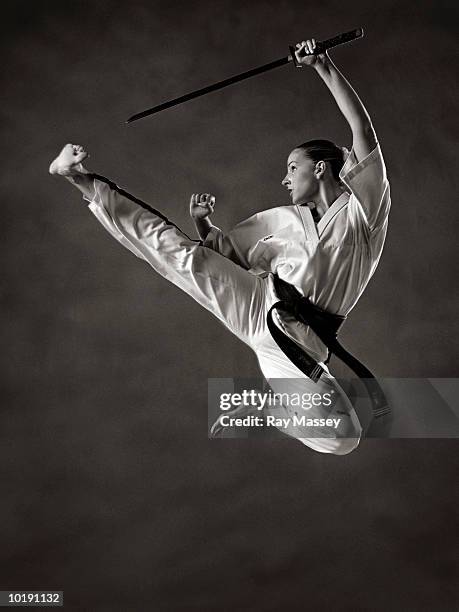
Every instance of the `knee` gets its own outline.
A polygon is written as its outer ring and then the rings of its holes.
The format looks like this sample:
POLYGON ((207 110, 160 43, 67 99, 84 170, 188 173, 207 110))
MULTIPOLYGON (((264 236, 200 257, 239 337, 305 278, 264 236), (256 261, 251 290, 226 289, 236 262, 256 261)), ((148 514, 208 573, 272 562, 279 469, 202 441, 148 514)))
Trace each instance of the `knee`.
POLYGON ((359 445, 360 437, 355 438, 298 438, 299 441, 313 450, 324 454, 347 455, 356 449, 359 445))
POLYGON ((351 418, 343 436, 343 434, 330 441, 332 442, 330 452, 336 455, 345 455, 350 453, 358 447, 363 431, 359 421, 355 413, 352 410, 351 418))
POLYGON ((337 455, 345 455, 349 454, 357 448, 359 444, 360 440, 360 436, 353 438, 338 438, 332 441, 334 443, 330 445, 330 450, 327 452, 337 455))
POLYGON ((353 428, 348 427, 345 436, 306 438, 298 438, 300 442, 318 452, 327 454, 342 455, 346 455, 352 452, 358 447, 362 434, 362 430, 359 424, 355 424, 353 428))

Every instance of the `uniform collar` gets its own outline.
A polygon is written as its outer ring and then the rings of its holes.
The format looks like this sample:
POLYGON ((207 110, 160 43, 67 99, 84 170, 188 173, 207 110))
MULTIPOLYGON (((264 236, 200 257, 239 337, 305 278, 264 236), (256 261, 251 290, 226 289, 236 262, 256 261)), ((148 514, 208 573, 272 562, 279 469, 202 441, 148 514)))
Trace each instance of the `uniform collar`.
POLYGON ((317 229, 319 236, 321 235, 330 222, 335 216, 348 202, 350 196, 348 192, 343 192, 333 203, 327 210, 317 225, 317 229))
POLYGON ((306 205, 297 205, 297 209, 299 210, 303 223, 307 238, 313 242, 318 243, 321 236, 328 225, 336 215, 349 201, 349 193, 343 192, 333 203, 327 210, 316 226, 310 208, 306 205))

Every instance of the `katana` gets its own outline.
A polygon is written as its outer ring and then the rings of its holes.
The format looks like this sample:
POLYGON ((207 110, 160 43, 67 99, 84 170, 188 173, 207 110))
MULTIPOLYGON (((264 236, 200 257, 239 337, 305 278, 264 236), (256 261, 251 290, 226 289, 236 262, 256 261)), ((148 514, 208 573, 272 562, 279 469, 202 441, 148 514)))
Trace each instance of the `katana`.
MULTIPOLYGON (((298 68, 302 68, 302 64, 298 63, 295 54, 295 48, 289 45, 290 55, 255 68, 202 88, 163 103, 138 113, 127 119, 126 123, 130 123, 188 101, 226 87, 233 84, 287 64, 291 62, 298 68)), ((359 28, 345 33, 340 34, 334 37, 317 43, 313 56, 323 53, 327 50, 332 48, 358 39, 363 36, 363 29, 359 28)))

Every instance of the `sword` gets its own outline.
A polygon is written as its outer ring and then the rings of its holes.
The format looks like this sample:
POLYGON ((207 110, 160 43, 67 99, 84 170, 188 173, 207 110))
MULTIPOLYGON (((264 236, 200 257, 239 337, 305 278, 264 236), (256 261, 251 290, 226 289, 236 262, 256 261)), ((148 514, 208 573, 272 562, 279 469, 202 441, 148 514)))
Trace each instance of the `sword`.
MULTIPOLYGON (((194 91, 163 103, 138 113, 127 119, 126 123, 128 124, 143 118, 154 114, 196 98, 265 72, 287 64, 293 62, 294 66, 302 69, 302 65, 297 62, 295 54, 295 48, 289 45, 290 55, 255 68, 194 91)), ((353 41, 362 37, 364 33, 362 27, 348 32, 340 34, 334 37, 317 43, 314 55, 320 54, 331 48, 353 41)))

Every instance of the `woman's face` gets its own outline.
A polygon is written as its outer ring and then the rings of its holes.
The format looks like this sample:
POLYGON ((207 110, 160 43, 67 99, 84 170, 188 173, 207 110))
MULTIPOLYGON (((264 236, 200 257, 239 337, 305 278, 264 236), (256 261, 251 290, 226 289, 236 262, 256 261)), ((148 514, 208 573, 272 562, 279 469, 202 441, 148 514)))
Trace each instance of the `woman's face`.
POLYGON ((294 149, 290 154, 287 161, 287 173, 285 177, 282 181, 282 185, 288 188, 293 204, 304 204, 312 200, 319 190, 319 182, 314 173, 315 163, 300 149, 294 149))

